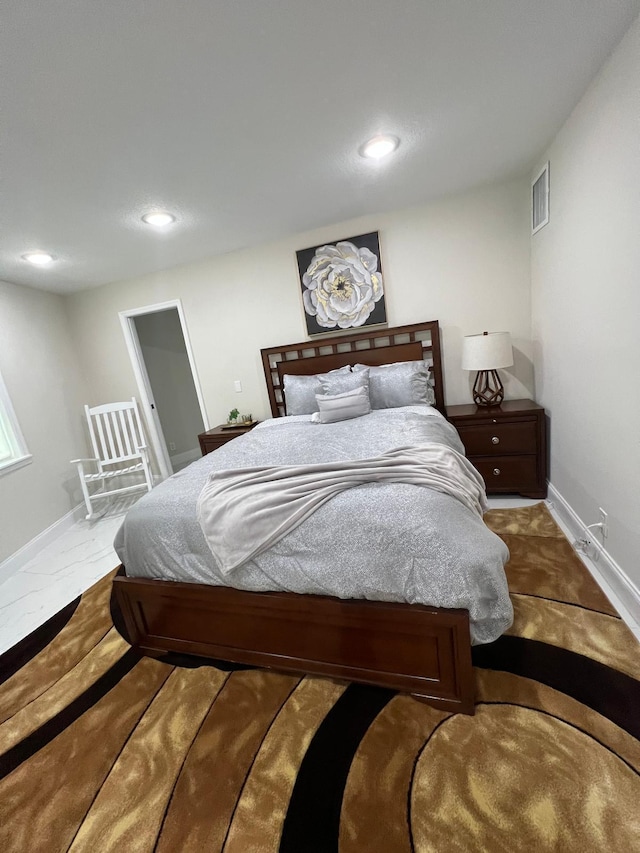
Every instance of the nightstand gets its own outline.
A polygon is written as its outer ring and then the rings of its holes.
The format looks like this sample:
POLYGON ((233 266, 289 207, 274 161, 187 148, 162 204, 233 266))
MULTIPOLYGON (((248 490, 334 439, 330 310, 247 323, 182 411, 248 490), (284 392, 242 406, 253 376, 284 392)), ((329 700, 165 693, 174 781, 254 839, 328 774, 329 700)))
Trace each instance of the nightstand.
POLYGON ((244 434, 254 428, 260 421, 255 421, 249 425, 240 424, 231 428, 227 428, 226 425, 219 425, 203 433, 198 435, 201 451, 203 456, 215 450, 234 438, 244 434))
POLYGON ((479 407, 474 404, 448 406, 446 410, 447 418, 456 428, 464 445, 467 456, 484 478, 488 494, 517 493, 529 498, 546 498, 547 490, 546 422, 544 409, 531 400, 510 400, 496 407, 479 407))

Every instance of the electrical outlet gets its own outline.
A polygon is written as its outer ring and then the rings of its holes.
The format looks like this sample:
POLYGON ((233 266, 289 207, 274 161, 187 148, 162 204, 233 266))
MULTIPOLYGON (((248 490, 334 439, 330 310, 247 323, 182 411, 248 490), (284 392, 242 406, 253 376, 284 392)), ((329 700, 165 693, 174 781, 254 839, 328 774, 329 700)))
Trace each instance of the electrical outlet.
POLYGON ((590 539, 586 541, 586 545, 583 552, 585 556, 595 561, 597 558, 597 548, 594 542, 590 539))
POLYGON ((169 450, 174 451, 176 450, 176 444, 173 442, 169 442, 169 450))
POLYGON ((600 520, 602 525, 601 530, 603 539, 606 539, 608 536, 608 514, 601 508, 599 508, 600 520))
POLYGON ((235 380, 234 383, 234 388, 235 392, 240 393, 242 392, 242 388, 241 381, 239 380, 235 380))

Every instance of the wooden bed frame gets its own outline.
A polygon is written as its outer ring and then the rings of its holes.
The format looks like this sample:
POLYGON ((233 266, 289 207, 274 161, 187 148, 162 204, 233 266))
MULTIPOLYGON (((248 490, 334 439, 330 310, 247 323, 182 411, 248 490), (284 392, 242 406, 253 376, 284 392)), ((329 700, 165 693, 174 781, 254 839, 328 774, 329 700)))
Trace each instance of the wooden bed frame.
MULTIPOLYGON (((406 692, 436 707, 468 714, 474 714, 474 687, 468 611, 290 593, 253 593, 226 587, 126 577, 123 570, 114 580, 114 595, 123 617, 131 644, 147 655, 158 656, 170 651, 286 671, 346 679, 406 692)), ((444 394, 438 321, 376 329, 260 350, 273 417, 284 415, 283 376, 287 374, 310 375, 354 363, 376 365, 399 361, 425 359, 431 366, 437 408, 444 413, 444 394)))

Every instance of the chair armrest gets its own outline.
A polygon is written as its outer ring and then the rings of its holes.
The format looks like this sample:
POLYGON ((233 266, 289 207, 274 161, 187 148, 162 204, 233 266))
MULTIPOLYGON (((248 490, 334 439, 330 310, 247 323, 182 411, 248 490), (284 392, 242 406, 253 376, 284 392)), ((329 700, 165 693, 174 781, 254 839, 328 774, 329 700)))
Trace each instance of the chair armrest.
POLYGON ((71 460, 71 464, 75 464, 77 468, 78 475, 81 480, 87 476, 90 476, 90 474, 85 474, 84 467, 85 469, 85 464, 90 464, 94 466, 99 472, 100 468, 99 460, 94 458, 78 458, 80 459, 71 460))

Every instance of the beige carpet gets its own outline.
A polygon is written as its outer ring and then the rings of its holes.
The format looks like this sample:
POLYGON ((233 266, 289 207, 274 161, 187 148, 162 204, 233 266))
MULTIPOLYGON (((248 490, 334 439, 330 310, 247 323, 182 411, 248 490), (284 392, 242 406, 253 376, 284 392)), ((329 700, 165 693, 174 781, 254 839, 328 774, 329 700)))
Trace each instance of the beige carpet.
POLYGON ((475 649, 477 708, 475 717, 443 713, 394 692, 328 680, 247 669, 230 671, 210 665, 184 666, 139 657, 116 632, 109 612, 111 578, 106 578, 0 660, 0 850, 6 853, 71 851, 178 852, 392 853, 468 851, 599 851, 640 851, 640 647, 584 568, 541 503, 531 508, 491 511, 485 520, 507 542, 512 555, 507 571, 516 614, 513 628, 496 643, 475 649))

